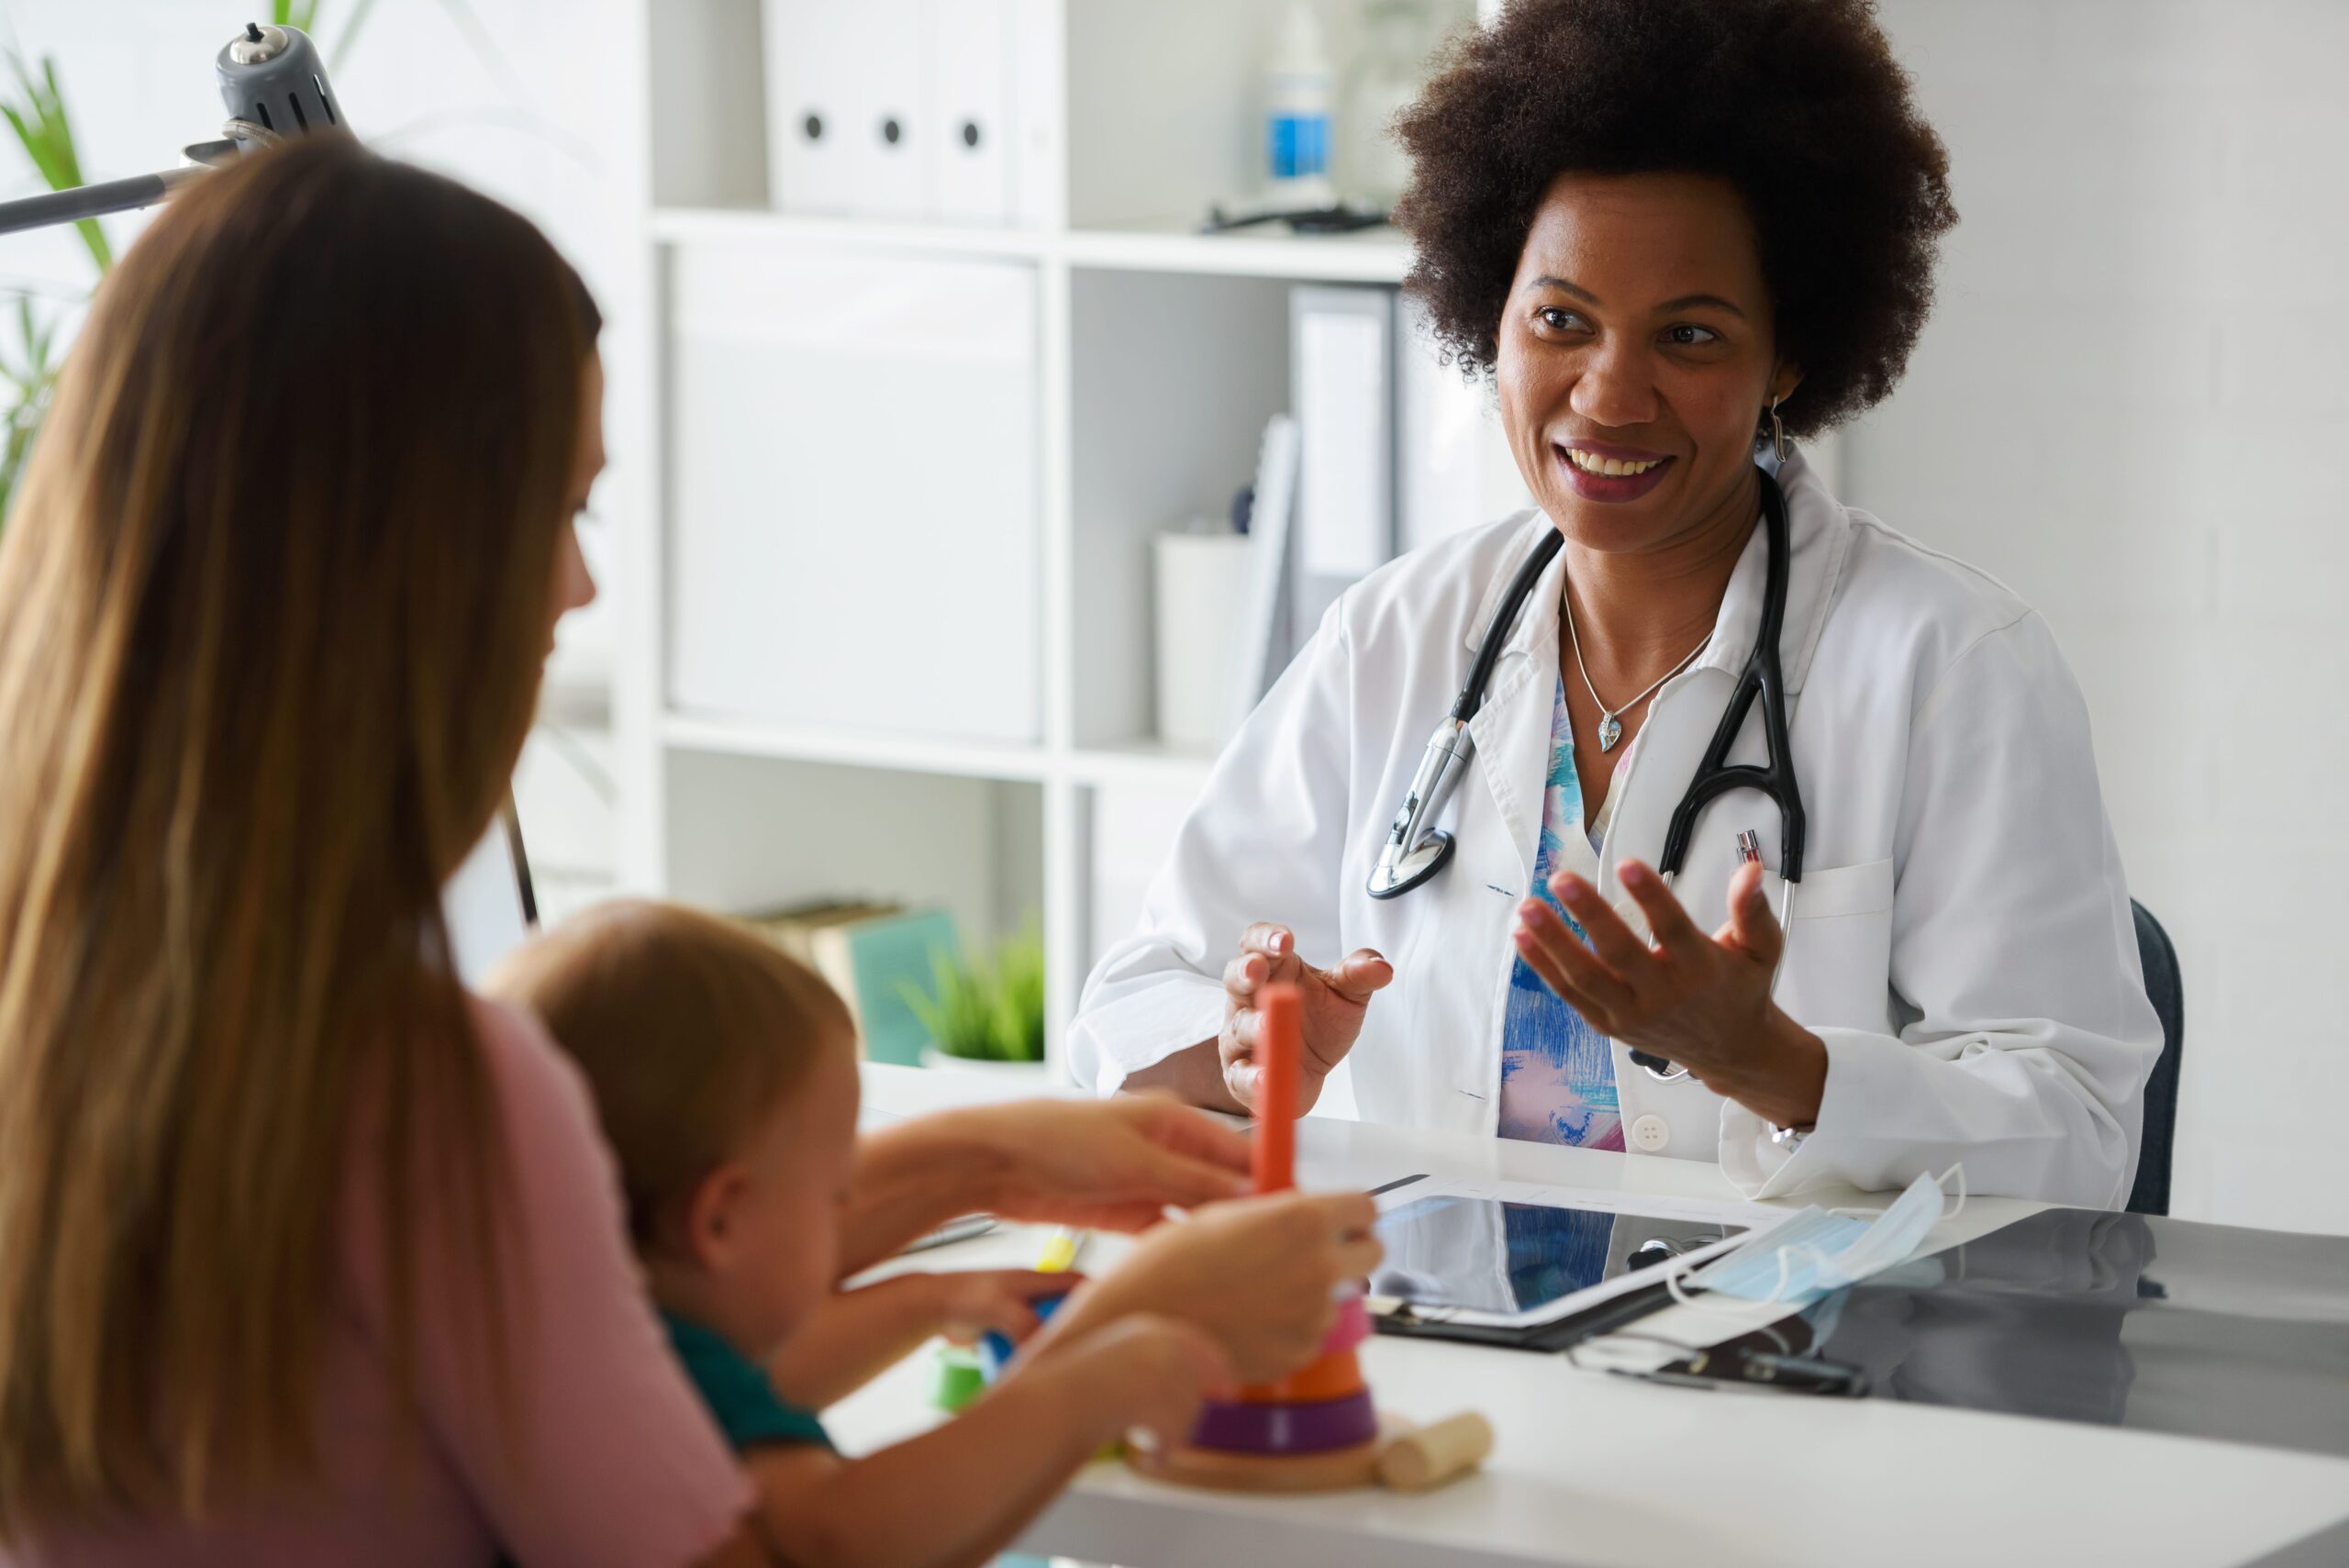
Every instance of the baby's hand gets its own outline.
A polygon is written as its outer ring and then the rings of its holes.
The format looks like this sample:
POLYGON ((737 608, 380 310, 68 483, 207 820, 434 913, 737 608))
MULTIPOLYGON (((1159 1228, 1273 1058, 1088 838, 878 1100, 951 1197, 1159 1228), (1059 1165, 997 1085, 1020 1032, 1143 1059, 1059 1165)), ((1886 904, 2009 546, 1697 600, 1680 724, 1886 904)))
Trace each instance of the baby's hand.
POLYGON ((1122 1433, 1158 1446, 1186 1439, 1207 1397, 1230 1394, 1237 1387, 1230 1361, 1212 1336, 1190 1324, 1157 1316, 1134 1314, 1090 1333, 1063 1351, 1100 1408, 1113 1433, 1122 1433))
POLYGON ((1045 1273, 1025 1270, 982 1270, 938 1273, 941 1309, 940 1331, 956 1344, 970 1344, 989 1331, 1001 1334, 1015 1343, 1024 1342, 1040 1327, 1040 1318, 1030 1304, 1036 1298, 1066 1293, 1085 1283, 1084 1276, 1072 1273, 1045 1273))

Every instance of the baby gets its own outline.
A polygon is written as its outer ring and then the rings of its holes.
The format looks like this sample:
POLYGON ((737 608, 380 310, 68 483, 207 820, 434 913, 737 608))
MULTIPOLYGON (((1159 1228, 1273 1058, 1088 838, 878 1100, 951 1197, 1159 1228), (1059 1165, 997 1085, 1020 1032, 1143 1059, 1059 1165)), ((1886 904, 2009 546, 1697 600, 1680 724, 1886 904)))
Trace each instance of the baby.
POLYGON ((1197 1327, 1135 1315, 1041 1347, 954 1421, 860 1460, 838 1456, 815 1413, 938 1331, 998 1329, 1019 1338, 1036 1326, 1026 1298, 1068 1285, 1069 1278, 1012 1272, 908 1276, 854 1292, 836 1292, 841 1213, 854 1156, 859 1085, 853 1026, 843 1004, 821 979, 742 927, 676 906, 618 902, 575 918, 509 960, 490 989, 535 1011, 584 1072, 620 1166, 634 1240, 677 1356, 758 1486, 762 1525, 785 1561, 885 1565, 983 1562, 1008 1542, 1102 1443, 1133 1428, 1179 1436, 1204 1397, 1232 1379, 1223 1351, 1197 1327))

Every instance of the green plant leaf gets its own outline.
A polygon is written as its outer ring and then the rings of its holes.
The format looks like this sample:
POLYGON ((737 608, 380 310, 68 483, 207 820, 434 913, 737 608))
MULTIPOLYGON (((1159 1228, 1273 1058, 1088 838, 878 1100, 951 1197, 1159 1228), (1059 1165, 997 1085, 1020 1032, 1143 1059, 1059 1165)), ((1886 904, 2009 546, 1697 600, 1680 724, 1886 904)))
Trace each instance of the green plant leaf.
POLYGON ((994 969, 995 990, 993 1007, 998 1052, 1007 1060, 1037 1062, 1043 1059, 1045 1027, 1045 958, 1041 929, 1032 919, 1015 936, 1003 942, 996 951, 994 969))
MULTIPOLYGON (((11 49, 6 55, 11 78, 0 105, 14 136, 36 171, 52 191, 64 191, 84 183, 75 138, 52 58, 43 57, 38 75, 30 69, 21 53, 11 49)), ((97 219, 82 219, 75 226, 101 274, 110 268, 113 258, 110 242, 97 219)))
POLYGON ((932 986, 927 993, 907 981, 899 984, 899 993, 941 1051, 963 1058, 1008 1062, 1041 1062, 1044 1053, 1045 1017, 1044 949, 1039 923, 1030 919, 1017 935, 999 944, 993 954, 960 962, 941 948, 931 950, 932 986))
POLYGON ((17 292, 14 315, 21 359, 0 361, 0 374, 4 374, 14 395, 11 405, 0 413, 0 527, 4 527, 35 436, 53 397, 58 367, 52 359, 57 320, 36 309, 36 300, 29 292, 17 292))
POLYGON ((933 947, 930 951, 932 986, 927 993, 911 982, 900 981, 897 991, 941 1051, 952 1055, 983 1059, 992 1055, 986 989, 983 974, 964 967, 943 947, 933 947))

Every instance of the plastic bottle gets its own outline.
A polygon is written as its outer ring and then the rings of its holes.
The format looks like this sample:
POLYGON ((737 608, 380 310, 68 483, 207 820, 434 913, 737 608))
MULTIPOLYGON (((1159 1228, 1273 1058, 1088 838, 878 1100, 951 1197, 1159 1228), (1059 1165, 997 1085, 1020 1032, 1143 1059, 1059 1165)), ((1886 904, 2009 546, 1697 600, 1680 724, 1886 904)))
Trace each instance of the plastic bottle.
POLYGON ((1275 35, 1275 48, 1266 68, 1266 169, 1268 195, 1286 208, 1325 207, 1334 204, 1335 192, 1329 174, 1336 75, 1328 56, 1318 15, 1309 0, 1292 0, 1275 35))
POLYGON ((1342 118, 1342 140, 1336 174, 1347 197, 1381 212, 1392 207, 1401 195, 1410 173, 1409 159, 1390 130, 1394 117, 1415 100, 1425 84, 1431 19, 1419 0, 1375 0, 1368 9, 1369 44, 1351 86, 1342 118))

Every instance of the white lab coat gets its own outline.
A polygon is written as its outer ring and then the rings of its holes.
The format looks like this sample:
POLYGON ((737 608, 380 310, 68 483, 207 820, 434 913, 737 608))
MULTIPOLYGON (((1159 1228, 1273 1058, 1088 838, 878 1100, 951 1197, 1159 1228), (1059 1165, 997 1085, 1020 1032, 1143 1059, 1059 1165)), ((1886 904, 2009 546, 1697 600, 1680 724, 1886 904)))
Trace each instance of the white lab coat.
MULTIPOLYGON (((1747 1195, 1776 1197, 1834 1180, 1882 1190, 1962 1161, 1968 1190, 2114 1208, 2125 1203, 2135 1168, 2144 1083, 2160 1049, 2159 1024, 2143 991, 2127 889, 2102 801, 2083 699, 2046 624, 2002 584, 1838 503, 1796 454, 1783 474, 1794 548, 1781 652, 1809 839, 1776 997, 1827 1046, 1830 1066, 1816 1129, 1790 1155, 1758 1116, 1689 1080, 1660 1084, 1613 1050, 1627 1146, 1633 1151, 1715 1160, 1747 1195)), ((1471 728, 1476 753, 1452 802, 1454 858, 1430 884, 1389 902, 1371 899, 1364 883, 1431 731, 1453 702, 1507 581, 1551 522, 1531 510, 1410 554, 1351 588, 1226 750, 1149 892, 1136 931, 1102 957, 1085 986, 1069 1045, 1073 1071, 1099 1090, 1220 1029, 1223 967, 1251 921, 1287 923, 1307 962, 1328 964, 1358 947, 1377 949, 1397 969, 1320 1106, 1399 1125, 1494 1134, 1515 907, 1529 891, 1547 768, 1565 560, 1553 560, 1513 629, 1471 728)), ((1730 582, 1710 645, 1656 694, 1599 852, 1601 894, 1643 929, 1614 871, 1629 856, 1652 863, 1752 647, 1764 594, 1767 539, 1757 527, 1730 582)), ((1740 829, 1760 833, 1773 909, 1779 908, 1778 810, 1756 791, 1721 796, 1702 813, 1675 891, 1703 929, 1722 923, 1740 829)), ((1757 702, 1731 761, 1765 760, 1757 702)))

